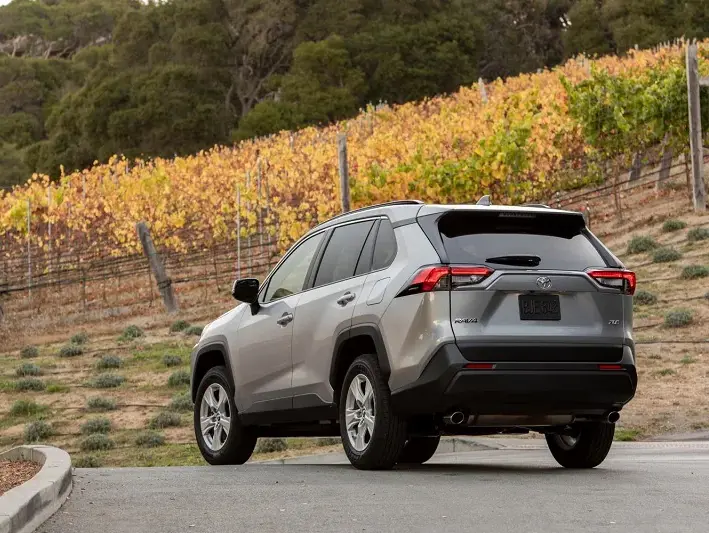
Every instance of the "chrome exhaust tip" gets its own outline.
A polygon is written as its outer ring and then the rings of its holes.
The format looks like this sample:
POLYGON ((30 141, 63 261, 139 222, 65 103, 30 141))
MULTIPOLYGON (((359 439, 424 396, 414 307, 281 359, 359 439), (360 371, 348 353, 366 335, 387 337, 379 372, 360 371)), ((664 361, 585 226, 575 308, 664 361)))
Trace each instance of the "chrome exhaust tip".
POLYGON ((443 420, 445 424, 452 425, 458 425, 462 424, 465 419, 465 415, 459 411, 457 411, 445 416, 444 416, 443 420))
POLYGON ((609 413, 607 417, 607 421, 610 423, 615 423, 619 420, 620 416, 619 412, 613 411, 609 413))

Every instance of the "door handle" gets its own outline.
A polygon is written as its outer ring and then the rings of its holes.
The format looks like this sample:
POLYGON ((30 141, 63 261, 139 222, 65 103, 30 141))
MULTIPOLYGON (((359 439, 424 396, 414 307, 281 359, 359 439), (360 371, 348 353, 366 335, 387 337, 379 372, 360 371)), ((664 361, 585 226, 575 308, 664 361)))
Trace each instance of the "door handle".
POLYGON ((356 298, 356 294, 348 291, 340 297, 337 301, 337 303, 341 306, 345 306, 356 298))
POLYGON ((277 325, 278 324, 281 326, 285 326, 289 324, 289 323, 293 321, 293 313, 289 313, 285 312, 277 321, 277 325))

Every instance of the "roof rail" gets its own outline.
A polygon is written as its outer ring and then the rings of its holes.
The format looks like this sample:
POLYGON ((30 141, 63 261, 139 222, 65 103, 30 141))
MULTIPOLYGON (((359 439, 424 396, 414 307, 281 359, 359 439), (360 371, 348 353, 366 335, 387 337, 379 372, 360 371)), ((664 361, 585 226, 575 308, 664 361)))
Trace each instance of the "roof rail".
POLYGON ((551 209, 550 206, 544 204, 534 203, 526 203, 521 205, 523 206, 521 207, 533 207, 542 208, 551 209))
POLYGON ((396 201, 392 201, 374 205, 368 206, 354 210, 339 214, 323 222, 323 224, 340 218, 354 213, 358 213, 372 209, 400 205, 423 205, 425 202, 418 200, 400 200, 396 201))

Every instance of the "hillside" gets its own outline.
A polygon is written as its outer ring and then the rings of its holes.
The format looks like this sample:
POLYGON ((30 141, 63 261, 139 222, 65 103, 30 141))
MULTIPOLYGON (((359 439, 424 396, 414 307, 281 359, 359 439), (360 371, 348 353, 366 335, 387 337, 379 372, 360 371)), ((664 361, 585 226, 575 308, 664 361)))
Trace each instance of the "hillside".
POLYGON ((243 139, 351 118, 370 103, 402 104, 453 92, 482 78, 488 81, 554 67, 577 55, 623 54, 637 47, 647 48, 679 38, 708 38, 709 28, 705 0, 455 0, 347 0, 260 1, 228 0, 178 0, 147 2, 136 0, 14 0, 0 8, 0 187, 23 183, 34 171, 58 178, 62 165, 68 172, 107 162, 114 153, 133 159, 186 155, 243 139))

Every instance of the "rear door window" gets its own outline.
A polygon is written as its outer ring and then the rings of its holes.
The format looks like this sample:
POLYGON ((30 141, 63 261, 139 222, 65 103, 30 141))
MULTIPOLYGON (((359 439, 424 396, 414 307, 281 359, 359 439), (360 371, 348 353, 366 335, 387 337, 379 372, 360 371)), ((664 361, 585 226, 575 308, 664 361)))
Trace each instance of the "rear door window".
POLYGON ((451 212, 442 217, 438 225, 445 250, 451 263, 462 264, 483 264, 495 268, 515 269, 584 270, 590 267, 606 267, 607 264, 600 253, 583 232, 584 226, 581 217, 556 213, 538 214, 515 212, 492 211, 488 212, 451 212))
POLYGON ((339 227, 334 230, 325 250, 315 278, 314 288, 345 279, 353 277, 365 242, 375 222, 370 220, 365 222, 351 224, 339 227))

